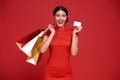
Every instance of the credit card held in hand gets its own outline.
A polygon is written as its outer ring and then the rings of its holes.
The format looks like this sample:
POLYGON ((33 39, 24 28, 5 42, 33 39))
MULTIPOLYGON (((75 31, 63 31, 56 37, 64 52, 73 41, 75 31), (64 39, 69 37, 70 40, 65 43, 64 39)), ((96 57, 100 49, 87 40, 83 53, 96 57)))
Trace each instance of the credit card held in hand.
POLYGON ((73 26, 77 26, 75 27, 81 26, 81 22, 77 21, 74 21, 73 26))

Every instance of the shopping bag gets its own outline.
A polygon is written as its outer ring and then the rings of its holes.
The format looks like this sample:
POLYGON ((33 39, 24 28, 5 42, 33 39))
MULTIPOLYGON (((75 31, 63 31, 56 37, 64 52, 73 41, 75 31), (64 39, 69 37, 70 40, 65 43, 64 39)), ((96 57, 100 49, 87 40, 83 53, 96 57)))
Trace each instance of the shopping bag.
POLYGON ((20 50, 26 43, 27 43, 40 33, 40 32, 44 30, 42 28, 41 30, 39 29, 29 34, 16 42, 16 43, 20 50))
POLYGON ((43 39, 42 37, 38 37, 38 38, 35 44, 30 53, 30 57, 27 57, 26 63, 27 62, 28 62, 35 65, 36 65, 40 56, 41 59, 42 54, 40 53, 40 49, 43 39))
POLYGON ((28 62, 35 65, 37 64, 38 59, 41 55, 40 54, 40 49, 39 51, 43 38, 44 33, 45 35, 45 31, 43 30, 37 30, 28 35, 16 42, 17 45, 21 51, 22 51, 28 56, 26 62, 28 62))
POLYGON ((17 45, 20 50, 24 52, 28 57, 31 50, 34 45, 34 44, 36 41, 38 36, 37 35, 43 36, 43 32, 45 30, 37 30, 29 34, 21 39, 17 41, 16 42, 17 45), (42 34, 40 34, 41 32, 42 34), (27 50, 24 50, 25 49, 27 50))

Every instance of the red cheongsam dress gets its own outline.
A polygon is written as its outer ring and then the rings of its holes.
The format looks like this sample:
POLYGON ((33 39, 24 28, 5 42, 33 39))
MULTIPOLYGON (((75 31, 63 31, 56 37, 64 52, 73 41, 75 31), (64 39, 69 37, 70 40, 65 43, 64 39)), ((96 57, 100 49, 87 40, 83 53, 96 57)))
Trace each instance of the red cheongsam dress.
POLYGON ((72 30, 65 27, 61 27, 63 28, 55 28, 56 31, 53 39, 50 46, 50 54, 47 65, 46 66, 44 80, 72 80, 72 71, 70 67, 70 50, 71 46, 72 34, 72 30))

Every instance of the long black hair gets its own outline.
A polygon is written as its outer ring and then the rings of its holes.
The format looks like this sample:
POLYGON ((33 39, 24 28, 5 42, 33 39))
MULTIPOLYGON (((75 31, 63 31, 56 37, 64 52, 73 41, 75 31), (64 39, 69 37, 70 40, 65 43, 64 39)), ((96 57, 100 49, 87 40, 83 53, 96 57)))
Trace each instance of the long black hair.
POLYGON ((66 13, 67 17, 66 23, 67 21, 68 23, 68 10, 63 6, 57 6, 53 11, 53 16, 55 16, 56 12, 60 10, 64 11, 66 13))

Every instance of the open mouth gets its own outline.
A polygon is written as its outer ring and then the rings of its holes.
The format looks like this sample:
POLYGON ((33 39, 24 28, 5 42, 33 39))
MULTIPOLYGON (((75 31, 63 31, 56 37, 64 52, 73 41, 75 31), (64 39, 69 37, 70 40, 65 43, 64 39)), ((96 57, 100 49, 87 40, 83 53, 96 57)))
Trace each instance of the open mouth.
POLYGON ((58 24, 63 24, 65 22, 63 21, 58 21, 58 24))

